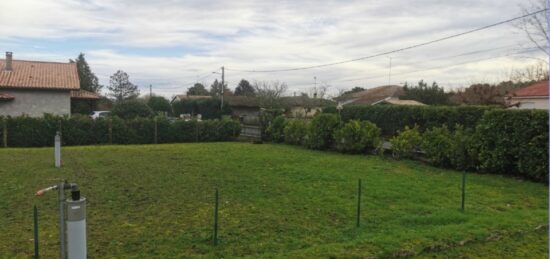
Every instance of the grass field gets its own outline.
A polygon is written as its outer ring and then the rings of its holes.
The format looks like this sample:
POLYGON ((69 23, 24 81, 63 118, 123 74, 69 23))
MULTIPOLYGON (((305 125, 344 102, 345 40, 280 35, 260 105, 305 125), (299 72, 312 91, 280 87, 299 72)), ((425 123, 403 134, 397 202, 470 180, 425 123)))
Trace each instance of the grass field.
POLYGON ((33 255, 32 228, 32 205, 37 204, 40 215, 40 246, 42 258, 55 258, 58 253, 57 214, 56 193, 51 193, 39 198, 32 195, 36 190, 56 183, 58 179, 64 178, 80 184, 83 196, 88 198, 88 253, 91 258, 249 257, 390 257, 415 255, 421 257, 474 257, 548 258, 548 193, 546 185, 494 175, 469 174, 467 178, 466 213, 460 211, 460 193, 461 173, 432 167, 413 161, 397 161, 386 158, 312 151, 285 145, 234 143, 204 143, 163 145, 70 147, 63 150, 63 169, 53 169, 53 148, 21 149, 0 149, 0 256, 9 258, 33 255), (218 246, 211 245, 214 192, 216 187, 220 193, 220 242, 218 246), (362 223, 360 229, 355 227, 357 181, 360 177, 363 182, 362 223))

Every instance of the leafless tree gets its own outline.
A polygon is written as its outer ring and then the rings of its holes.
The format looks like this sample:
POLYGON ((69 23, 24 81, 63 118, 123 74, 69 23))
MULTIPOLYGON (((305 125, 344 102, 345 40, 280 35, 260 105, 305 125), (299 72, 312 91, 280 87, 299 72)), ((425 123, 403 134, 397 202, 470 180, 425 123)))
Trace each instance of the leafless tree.
POLYGON ((287 88, 286 83, 278 81, 256 81, 253 85, 256 92, 256 96, 259 100, 262 107, 269 108, 276 108, 280 106, 280 97, 286 92, 287 88))
MULTIPOLYGON (((547 11, 525 17, 514 24, 517 28, 524 32, 527 37, 538 49, 549 55, 547 48, 550 40, 547 33, 548 31, 548 22, 547 11)), ((531 0, 520 6, 523 15, 548 8, 547 0, 531 0)))
POLYGON ((541 61, 534 65, 528 66, 523 69, 515 69, 511 71, 509 76, 509 80, 515 82, 536 82, 546 80, 548 80, 549 76, 547 64, 541 61))

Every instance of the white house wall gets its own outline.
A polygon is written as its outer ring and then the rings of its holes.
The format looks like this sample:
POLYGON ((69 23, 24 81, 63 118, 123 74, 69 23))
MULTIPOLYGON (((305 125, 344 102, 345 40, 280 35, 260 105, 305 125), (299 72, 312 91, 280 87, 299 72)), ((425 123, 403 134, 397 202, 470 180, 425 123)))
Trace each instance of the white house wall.
POLYGON ((15 99, 10 101, 0 101, 0 116, 16 116, 27 115, 33 117, 41 117, 46 113, 56 115, 70 115, 71 104, 70 99, 70 91, 40 90, 30 90, 0 89, 0 93, 4 93, 9 94, 15 97, 15 99))

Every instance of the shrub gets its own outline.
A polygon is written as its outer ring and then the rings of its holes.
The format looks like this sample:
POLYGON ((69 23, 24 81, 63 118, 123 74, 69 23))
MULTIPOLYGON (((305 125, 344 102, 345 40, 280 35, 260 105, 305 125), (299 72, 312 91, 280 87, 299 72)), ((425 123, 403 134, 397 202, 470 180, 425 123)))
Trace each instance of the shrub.
POLYGON ((441 127, 434 127, 425 131, 422 135, 422 142, 421 147, 429 161, 431 163, 438 166, 442 166, 447 167, 451 165, 451 157, 453 146, 453 141, 454 139, 451 133, 445 125, 441 127))
POLYGON ((126 101, 118 103, 115 105, 112 111, 112 114, 124 119, 132 119, 138 117, 150 117, 153 113, 151 109, 145 104, 136 100, 129 100, 131 101, 126 101))
POLYGON ((333 143, 333 137, 334 131, 338 125, 339 121, 337 116, 333 114, 319 114, 312 119, 308 132, 308 138, 307 146, 314 149, 323 149, 330 148, 333 143))
POLYGON ((291 119, 293 120, 289 120, 284 129, 285 141, 285 143, 296 145, 302 145, 306 143, 307 139, 308 125, 307 121, 298 119, 291 119))
POLYGON ((459 170, 475 170, 479 163, 478 154, 477 137, 473 129, 465 129, 462 125, 457 125, 454 131, 451 136, 451 146, 449 156, 450 163, 453 168, 459 170))
POLYGON ((366 151, 366 150, 378 148, 381 139, 380 134, 381 130, 374 124, 370 122, 366 121, 360 122, 362 121, 352 120, 344 125, 342 128, 335 130, 334 135, 337 150, 342 152, 353 153, 358 153, 366 151))
POLYGON ((284 141, 284 136, 285 136, 284 132, 284 128, 285 128, 287 122, 285 117, 280 115, 275 118, 271 123, 268 128, 267 133, 270 137, 273 142, 279 143, 284 141))
POLYGON ((479 157, 481 169, 492 173, 499 173, 524 176, 535 180, 547 182, 548 176, 548 112, 537 110, 494 110, 486 113, 480 122, 476 130, 478 136, 479 146, 479 157))
POLYGON ((407 125, 404 130, 398 133, 398 135, 391 138, 390 140, 392 151, 393 156, 396 158, 412 158, 419 149, 422 140, 421 135, 417 127, 409 128, 407 125))
POLYGON ((168 100, 165 98, 161 96, 151 96, 147 101, 147 105, 149 106, 152 111, 158 114, 162 114, 167 113, 165 114, 170 115, 172 112, 172 108, 168 100))
MULTIPOLYGON (((454 130, 455 124, 463 125, 464 128, 475 128, 478 122, 486 111, 495 110, 501 110, 495 107, 483 106, 398 106, 386 105, 368 106, 359 105, 355 106, 346 106, 341 112, 342 120, 346 122, 352 120, 364 120, 373 122, 382 129, 382 135, 387 136, 393 136, 401 129, 405 128, 405 126, 413 127, 417 125, 419 130, 422 131, 434 127, 447 126, 449 130, 454 130)), ((325 112, 331 112, 336 113, 336 109, 325 109, 325 112)))
MULTIPOLYGON (((56 131, 61 130, 63 145, 82 145, 105 144, 109 143, 109 127, 112 127, 112 144, 145 144, 154 143, 155 129, 155 119, 157 127, 157 139, 158 143, 204 141, 226 141, 237 137, 240 132, 240 123, 231 119, 196 121, 178 121, 171 123, 165 117, 149 118, 137 118, 124 120, 115 116, 107 118, 99 118, 94 120, 86 116, 61 117, 57 116, 46 116, 42 118, 23 117, 4 117, 8 130, 8 146, 15 147, 31 147, 52 146, 56 131)), ((0 122, 0 134, 2 126, 0 122)))

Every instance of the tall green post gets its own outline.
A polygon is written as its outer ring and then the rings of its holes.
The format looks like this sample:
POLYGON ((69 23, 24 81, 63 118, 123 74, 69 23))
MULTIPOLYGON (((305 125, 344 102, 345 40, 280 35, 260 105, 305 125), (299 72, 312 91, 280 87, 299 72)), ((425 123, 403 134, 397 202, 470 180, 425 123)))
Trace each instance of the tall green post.
POLYGON ((34 254, 35 254, 34 258, 37 259, 39 258, 39 244, 38 225, 38 213, 36 205, 34 205, 33 212, 34 231, 34 254))
POLYGON ((360 222, 361 204, 361 195, 362 183, 360 178, 358 181, 358 192, 357 207, 357 211, 356 226, 358 227, 360 226, 360 222))
POLYGON ((215 194, 215 200, 214 219, 214 227, 213 240, 213 244, 216 245, 217 245, 218 241, 217 239, 218 233, 218 216, 219 198, 218 190, 216 187, 215 194))
POLYGON ((464 212, 465 208, 465 193, 466 177, 466 171, 463 171, 462 182, 462 192, 461 207, 461 211, 464 212))

